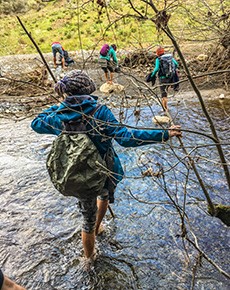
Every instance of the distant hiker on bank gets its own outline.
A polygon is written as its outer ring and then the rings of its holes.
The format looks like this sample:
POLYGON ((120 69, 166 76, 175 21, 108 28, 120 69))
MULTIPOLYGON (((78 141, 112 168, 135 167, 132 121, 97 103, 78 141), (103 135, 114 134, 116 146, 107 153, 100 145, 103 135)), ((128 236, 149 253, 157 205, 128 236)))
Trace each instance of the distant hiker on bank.
MULTIPOLYGON (((158 47, 156 51, 157 59, 156 57, 155 65, 154 69, 151 75, 152 78, 156 77, 157 72, 158 73, 159 83, 160 81, 160 86, 162 101, 162 105, 165 112, 169 111, 168 110, 167 99, 168 90, 171 84, 179 81, 178 75, 176 70, 178 67, 178 62, 173 58, 172 54, 165 54, 165 51, 163 47, 158 47)), ((174 91, 178 91, 179 87, 179 84, 174 84, 173 87, 174 91)))
POLYGON ((104 44, 100 50, 99 63, 100 66, 104 72, 106 80, 107 83, 111 83, 112 85, 114 72, 118 72, 119 68, 118 66, 118 62, 117 58, 116 53, 117 48, 115 44, 112 44, 111 46, 107 44, 104 44))
POLYGON ((54 67, 57 68, 57 53, 59 53, 61 60, 62 68, 65 68, 65 64, 64 49, 60 43, 58 42, 53 42, 51 46, 53 55, 53 59, 54 67))
MULTIPOLYGON (((83 71, 73 70, 66 74, 64 78, 58 81, 55 87, 55 91, 60 95, 65 94, 69 96, 59 105, 54 105, 38 115, 31 123, 32 129, 38 133, 43 134, 50 134, 62 136, 61 132, 70 136, 78 134, 87 134, 98 150, 101 156, 106 162, 107 168, 111 168, 105 175, 105 181, 97 193, 94 188, 95 180, 88 181, 90 189, 88 193, 84 192, 77 196, 79 202, 80 210, 83 216, 82 235, 82 240, 85 258, 87 263, 91 263, 95 257, 95 238, 100 232, 100 226, 108 207, 109 201, 114 203, 114 191, 117 185, 122 179, 124 174, 120 160, 115 151, 113 145, 113 140, 124 147, 134 147, 161 142, 165 142, 170 138, 174 136, 181 136, 180 126, 173 126, 169 128, 171 130, 146 130, 136 129, 130 130, 118 121, 107 106, 98 104, 98 97, 91 94, 96 90, 95 82, 83 71), (79 125, 84 121, 87 129, 81 132, 79 125)), ((69 152, 74 150, 75 158, 78 153, 74 149, 74 144, 68 148, 69 152)), ((55 166, 53 168, 59 176, 62 169, 55 166)), ((88 176, 85 173, 82 178, 82 185, 85 185, 85 180, 88 176)), ((85 163, 85 167, 91 162, 90 155, 85 163)), ((80 186, 74 190, 78 193, 80 189, 80 186)), ((72 160, 69 160, 69 168, 71 165, 72 160)), ((90 150, 84 153, 90 152, 90 150)))

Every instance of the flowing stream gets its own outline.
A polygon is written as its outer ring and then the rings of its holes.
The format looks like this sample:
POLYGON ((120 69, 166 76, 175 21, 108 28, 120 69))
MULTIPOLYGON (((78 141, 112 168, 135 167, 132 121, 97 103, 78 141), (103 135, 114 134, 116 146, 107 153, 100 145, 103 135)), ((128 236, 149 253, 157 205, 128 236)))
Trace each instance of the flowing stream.
MULTIPOLYGON (((195 235, 202 251, 223 270, 230 273, 229 229, 220 219, 209 216, 207 212, 207 203, 194 174, 188 163, 177 139, 173 139, 172 143, 160 144, 135 148, 122 148, 114 144, 125 170, 126 176, 116 189, 115 203, 111 205, 115 218, 108 211, 105 222, 105 232, 97 240, 97 249, 99 254, 94 266, 90 272, 85 272, 82 264, 81 220, 76 199, 64 197, 55 190, 50 181, 45 166, 45 160, 54 136, 36 134, 30 127, 31 117, 17 122, 6 118, 0 118, 0 136, 1 140, 0 155, 0 194, 1 198, 0 225, 0 266, 4 273, 30 290, 68 290, 72 289, 123 290, 140 289, 144 290, 169 289, 225 290, 230 289, 230 281, 205 259, 201 257, 193 246, 181 238, 180 218, 172 200, 183 207, 185 192, 186 196, 185 208, 188 236, 193 240, 195 235), (157 173, 162 166, 164 169, 164 177, 142 177, 141 173, 151 166, 157 173), (170 145, 174 146, 178 158, 173 155, 170 145)), ((211 197, 215 203, 230 204, 229 193, 223 171, 215 147, 209 138, 196 134, 183 132, 183 143, 194 159, 211 197)), ((175 123, 180 123, 183 128, 210 134, 209 127, 195 96, 190 92, 177 99, 170 98, 169 106, 175 123)), ((229 130, 230 98, 206 100, 206 105, 214 121, 226 155, 229 160, 229 130)), ((159 112, 159 106, 154 105, 150 108, 142 107, 138 126, 152 127, 152 112, 159 112)), ((124 112, 125 122, 131 125, 137 125, 131 109, 124 112)))

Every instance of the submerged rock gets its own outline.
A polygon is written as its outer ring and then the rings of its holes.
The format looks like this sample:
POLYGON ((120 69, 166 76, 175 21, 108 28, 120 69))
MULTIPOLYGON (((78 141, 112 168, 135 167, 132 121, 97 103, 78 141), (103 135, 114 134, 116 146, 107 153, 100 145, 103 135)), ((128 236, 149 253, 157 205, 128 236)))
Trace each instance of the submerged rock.
POLYGON ((170 118, 167 116, 157 116, 159 115, 155 116, 152 118, 152 121, 155 123, 161 124, 164 123, 169 123, 170 122, 170 118))
MULTIPOLYGON (((220 219, 225 225, 230 226, 230 205, 226 205, 218 204, 216 206, 215 204, 216 216, 216 217, 220 219)), ((210 209, 208 210, 209 212, 210 214, 210 209)))

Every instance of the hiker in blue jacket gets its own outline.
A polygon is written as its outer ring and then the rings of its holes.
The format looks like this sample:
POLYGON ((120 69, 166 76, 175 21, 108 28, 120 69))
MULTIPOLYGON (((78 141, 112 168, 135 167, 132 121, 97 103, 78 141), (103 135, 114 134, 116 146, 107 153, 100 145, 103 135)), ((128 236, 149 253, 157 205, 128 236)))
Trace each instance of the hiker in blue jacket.
POLYGON ((67 96, 63 102, 59 105, 54 105, 41 113, 32 121, 31 126, 34 131, 41 134, 50 134, 59 135, 64 129, 64 123, 73 124, 72 131, 74 131, 74 122, 80 119, 84 114, 88 115, 95 110, 90 124, 93 129, 88 132, 90 138, 96 146, 103 157, 107 154, 108 151, 112 152, 112 157, 113 187, 109 186, 106 182, 100 196, 89 199, 85 197, 80 198, 80 209, 83 215, 82 239, 85 257, 89 260, 92 260, 94 256, 95 240, 95 236, 99 234, 102 220, 108 208, 109 200, 113 203, 113 194, 116 186, 122 179, 124 174, 120 160, 115 151, 112 144, 113 139, 122 146, 127 147, 135 147, 158 142, 166 142, 170 137, 177 136, 181 136, 180 126, 173 126, 168 130, 128 130, 125 126, 120 124, 111 111, 106 105, 102 105, 98 108, 97 96, 91 95, 96 89, 94 82, 84 71, 74 70, 67 74, 64 78, 58 81, 55 87, 55 91, 60 95, 66 94, 67 96))
MULTIPOLYGON (((158 73, 159 83, 160 81, 160 86, 162 101, 162 106, 165 112, 169 111, 168 110, 167 99, 167 92, 170 85, 171 84, 179 81, 178 75, 176 70, 178 67, 178 62, 173 58, 171 54, 165 54, 165 51, 163 47, 158 47, 156 51, 157 59, 156 57, 155 65, 154 69, 151 75, 151 77, 156 77, 157 72, 158 73)), ((177 91, 179 88, 179 84, 174 84, 174 91, 177 91)))
POLYGON ((108 47, 108 51, 105 56, 100 54, 99 59, 99 61, 98 61, 101 67, 104 72, 106 80, 106 82, 112 84, 113 80, 114 73, 117 69, 118 71, 118 60, 116 54, 116 52, 117 48, 115 44, 112 44, 112 45, 108 47))

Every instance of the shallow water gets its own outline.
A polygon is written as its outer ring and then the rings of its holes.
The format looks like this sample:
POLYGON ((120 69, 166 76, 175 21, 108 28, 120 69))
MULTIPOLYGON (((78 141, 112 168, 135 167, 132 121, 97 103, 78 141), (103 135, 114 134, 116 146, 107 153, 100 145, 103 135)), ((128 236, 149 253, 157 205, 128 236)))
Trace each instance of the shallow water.
MULTIPOLYGON (((0 228, 1 246, 0 265, 4 272, 30 290, 109 289, 140 289, 144 290, 161 289, 191 289, 194 282, 194 289, 227 290, 230 286, 229 280, 222 275, 202 257, 200 266, 198 262, 198 254, 194 247, 181 239, 180 225, 181 221, 173 203, 178 203, 182 208, 184 201, 184 194, 186 190, 186 207, 188 236, 193 239, 192 232, 196 235, 200 249, 225 271, 229 273, 229 228, 218 219, 209 216, 204 196, 177 140, 171 141, 178 158, 171 153, 170 143, 133 148, 123 148, 114 144, 124 166, 126 177, 119 185, 116 191, 116 202, 111 206, 116 216, 114 220, 108 211, 105 223, 106 231, 97 241, 98 258, 90 272, 85 272, 83 267, 81 237, 81 220, 76 199, 61 196, 53 187, 49 180, 45 166, 46 155, 54 136, 38 135, 30 129, 31 118, 16 122, 6 118, 0 120, 0 135, 1 141, 0 154, 1 162, 0 191, 1 197, 0 228), (151 165, 156 172, 163 166, 166 178, 141 177, 141 173, 151 165), (182 158, 183 164, 177 161, 182 158), (195 278, 193 283, 193 273, 195 273, 195 278)), ((216 150, 211 140, 200 135, 189 133, 183 133, 184 144, 195 160, 200 173, 214 202, 226 204, 230 204, 229 193, 216 150)), ((209 127, 201 111, 195 96, 190 93, 182 95, 179 99, 169 98, 170 113, 175 117, 175 123, 180 123, 184 128, 209 134, 209 127)), ((205 102, 218 129, 219 138, 226 144, 222 148, 229 154, 229 129, 230 99, 205 102)), ((152 112, 160 113, 159 107, 154 104, 151 108, 142 108, 138 126, 152 127, 152 112)), ((123 114, 130 125, 135 125, 136 121, 131 109, 123 114)))

